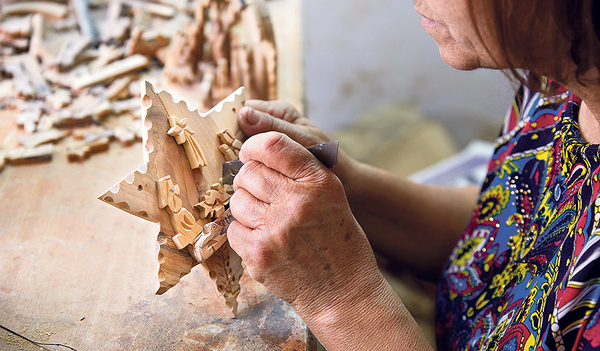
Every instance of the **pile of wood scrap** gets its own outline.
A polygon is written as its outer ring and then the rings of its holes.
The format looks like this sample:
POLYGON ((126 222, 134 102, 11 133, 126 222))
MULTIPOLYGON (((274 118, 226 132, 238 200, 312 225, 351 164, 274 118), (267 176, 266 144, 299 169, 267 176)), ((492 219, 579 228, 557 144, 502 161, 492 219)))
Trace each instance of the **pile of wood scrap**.
POLYGON ((65 150, 69 161, 82 161, 95 152, 107 150, 110 142, 116 140, 127 146, 141 139, 140 104, 140 81, 148 80, 160 89, 165 89, 204 112, 240 86, 245 85, 248 98, 273 99, 277 98, 276 52, 272 27, 261 3, 241 0, 60 0, 46 1, 3 1, 0 6, 0 109, 13 111, 15 131, 0 146, 0 170, 5 163, 13 164, 51 160, 58 146, 65 150))

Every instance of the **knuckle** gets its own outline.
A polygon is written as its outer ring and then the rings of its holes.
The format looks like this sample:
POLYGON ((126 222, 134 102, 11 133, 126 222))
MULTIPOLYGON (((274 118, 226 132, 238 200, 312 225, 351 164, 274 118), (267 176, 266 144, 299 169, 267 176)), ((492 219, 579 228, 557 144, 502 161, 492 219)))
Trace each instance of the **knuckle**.
POLYGON ((283 119, 287 121, 292 123, 296 121, 297 119, 301 117, 300 113, 298 112, 294 106, 289 103, 285 102, 286 103, 282 103, 281 108, 283 111, 283 119))
POLYGON ((282 110, 285 110, 286 104, 286 102, 280 100, 276 100, 271 103, 270 103, 268 107, 267 112, 273 116, 275 116, 280 115, 282 110))
POLYGON ((279 152, 287 147, 288 143, 287 137, 283 134, 275 132, 271 132, 267 134, 267 138, 262 145, 266 153, 271 154, 277 153, 279 152))
POLYGON ((230 207, 232 214, 234 218, 241 218, 242 215, 247 207, 247 199, 246 194, 242 191, 235 191, 231 198, 230 199, 230 207))
POLYGON ((261 163, 253 160, 250 160, 250 161, 244 164, 241 169, 236 178, 238 177, 242 180, 240 181, 248 180, 248 178, 252 178, 255 177, 260 174, 261 163))
POLYGON ((238 206, 238 205, 241 201, 242 193, 241 191, 234 191, 233 195, 230 198, 230 208, 231 206, 232 211, 237 210, 238 206))
POLYGON ((288 196, 285 200, 285 211, 286 215, 280 217, 280 222, 278 228, 280 232, 285 233, 278 236, 278 240, 282 241, 289 227, 294 227, 299 224, 304 222, 304 220, 311 218, 312 213, 314 206, 313 196, 307 193, 300 193, 296 192, 293 196, 288 196))
POLYGON ((263 240, 257 240, 253 251, 252 257, 253 265, 260 268, 265 269, 269 268, 274 263, 275 259, 275 254, 268 243, 263 240))

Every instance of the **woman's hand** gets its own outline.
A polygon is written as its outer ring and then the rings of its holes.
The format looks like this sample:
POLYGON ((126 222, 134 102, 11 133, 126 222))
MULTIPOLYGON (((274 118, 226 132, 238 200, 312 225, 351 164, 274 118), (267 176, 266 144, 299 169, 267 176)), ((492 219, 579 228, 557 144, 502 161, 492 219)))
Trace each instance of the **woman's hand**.
POLYGON ((360 286, 364 274, 375 274, 377 269, 374 257, 365 235, 352 215, 339 179, 303 147, 282 134, 272 132, 257 135, 247 140, 242 147, 240 158, 244 164, 234 181, 234 194, 231 199, 232 214, 238 220, 231 224, 228 234, 232 247, 244 260, 251 277, 264 285, 274 293, 300 310, 334 302, 345 293, 351 293, 360 286))
POLYGON ((302 116, 290 103, 280 101, 247 100, 245 106, 240 110, 238 124, 245 135, 249 137, 261 133, 272 131, 280 132, 289 136, 290 138, 304 146, 308 146, 331 141, 329 137, 316 126, 308 119, 302 116))
POLYGON ((232 247, 244 260, 249 275, 275 294, 292 305, 323 344, 330 350, 384 349, 389 350, 430 350, 422 333, 395 293, 380 274, 372 251, 365 235, 352 214, 340 180, 303 147, 283 134, 271 132, 252 136, 242 146, 240 158, 244 164, 234 180, 234 193, 230 201, 232 213, 236 220, 228 228, 228 238, 232 247))
MULTIPOLYGON (((477 196, 477 189, 459 189, 435 187, 416 184, 390 173, 354 160, 340 149, 337 164, 332 170, 343 185, 345 196, 351 208, 353 215, 359 222, 375 249, 403 265, 416 275, 436 281, 451 251, 470 218, 473 204, 477 196)), ((290 104, 279 101, 268 101, 249 100, 240 111, 238 122, 241 129, 248 137, 273 130, 282 133, 304 146, 331 141, 329 137, 309 120, 303 117, 290 104)))
MULTIPOLYGON (((245 106, 240 111, 238 121, 239 127, 246 136, 250 137, 262 133, 273 131, 285 134, 293 140, 304 146, 308 146, 331 141, 328 136, 308 119, 302 116, 290 103, 280 101, 247 100, 245 106)), ((343 183, 347 191, 351 190, 359 163, 340 150, 338 157, 338 161, 333 171, 343 183)))

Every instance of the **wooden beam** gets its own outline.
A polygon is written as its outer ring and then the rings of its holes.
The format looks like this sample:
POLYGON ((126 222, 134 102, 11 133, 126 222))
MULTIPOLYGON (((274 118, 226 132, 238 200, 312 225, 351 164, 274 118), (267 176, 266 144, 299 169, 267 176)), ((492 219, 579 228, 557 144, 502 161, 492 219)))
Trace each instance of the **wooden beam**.
POLYGON ((50 1, 21 1, 7 4, 0 4, 0 12, 2 16, 17 15, 36 13, 40 13, 47 17, 57 19, 65 18, 68 12, 68 7, 66 4, 62 4, 50 1))
POLYGON ((31 163, 46 162, 52 159, 53 148, 54 149, 52 144, 46 144, 38 147, 33 148, 23 147, 15 149, 8 151, 7 156, 10 164, 26 164, 31 163))
POLYGON ((45 144, 58 142, 69 134, 67 131, 62 131, 55 129, 51 129, 46 131, 33 133, 34 134, 22 136, 18 138, 18 142, 25 147, 32 148, 45 144))
POLYGON ((105 95, 108 100, 114 100, 122 95, 129 95, 128 88, 133 79, 132 75, 128 75, 121 78, 114 80, 109 87, 105 90, 105 95))
POLYGON ((134 55, 118 61, 116 61, 108 65, 95 70, 90 73, 75 78, 72 87, 75 90, 79 90, 104 81, 118 77, 127 73, 147 67, 150 63, 149 59, 142 55, 134 55))

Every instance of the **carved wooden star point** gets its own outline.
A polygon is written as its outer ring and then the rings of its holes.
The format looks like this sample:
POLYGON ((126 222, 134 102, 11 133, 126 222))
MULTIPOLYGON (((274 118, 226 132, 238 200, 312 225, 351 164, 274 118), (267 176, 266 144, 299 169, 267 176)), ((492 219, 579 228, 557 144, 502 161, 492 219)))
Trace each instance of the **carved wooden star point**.
MULTIPOLYGON (((143 219, 159 223, 161 227, 157 237, 160 247, 158 258, 160 265, 158 276, 160 286, 156 294, 162 294, 172 287, 198 263, 192 254, 191 241, 202 233, 202 226, 211 222, 223 206, 224 192, 220 181, 223 163, 226 159, 220 148, 223 144, 220 136, 225 131, 239 142, 245 139, 237 124, 237 112, 244 106, 245 96, 243 87, 237 90, 205 114, 189 110, 185 101, 175 102, 171 94, 165 91, 156 92, 150 82, 143 82, 141 90, 142 124, 144 129, 143 146, 145 163, 97 198, 143 219)), ((236 297, 240 290, 239 281, 242 271, 241 260, 226 243, 216 247, 203 247, 204 253, 211 256, 201 263, 208 270, 216 285, 234 315, 237 309, 236 297)), ((202 246, 211 241, 202 236, 202 246)))

